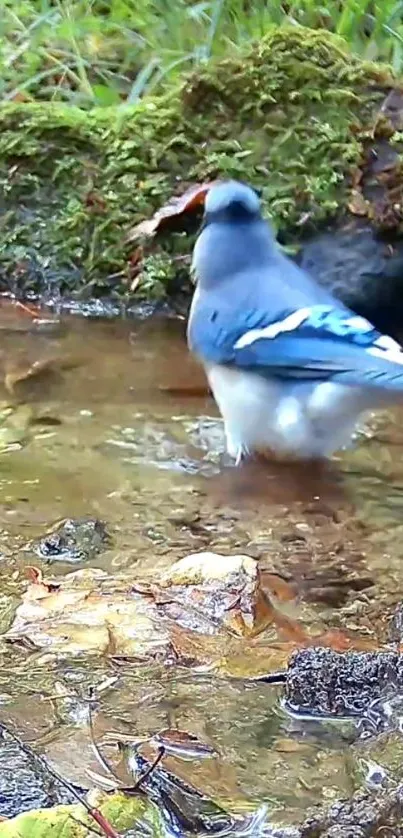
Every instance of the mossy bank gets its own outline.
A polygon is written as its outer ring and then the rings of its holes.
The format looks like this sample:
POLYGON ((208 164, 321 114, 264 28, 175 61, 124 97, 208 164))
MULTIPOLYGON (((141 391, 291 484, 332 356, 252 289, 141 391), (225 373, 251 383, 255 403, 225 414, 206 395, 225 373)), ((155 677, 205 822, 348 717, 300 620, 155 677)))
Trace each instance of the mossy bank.
POLYGON ((156 238, 147 248, 137 289, 130 292, 134 248, 125 241, 129 228, 152 214, 162 203, 192 183, 224 175, 244 179, 262 188, 266 210, 286 238, 295 238, 306 224, 315 228, 342 212, 359 196, 361 213, 371 215, 376 224, 399 228, 403 217, 396 188, 400 181, 400 125, 392 125, 386 112, 380 116, 381 105, 396 83, 386 69, 350 56, 341 42, 327 33, 294 27, 272 30, 262 42, 219 62, 207 64, 164 98, 145 98, 139 106, 83 111, 66 105, 8 103, 0 106, 0 171, 2 194, 0 253, 1 287, 25 294, 81 291, 88 295, 161 299, 187 277, 182 256, 188 254, 193 241, 189 231, 177 230, 156 238), (378 134, 394 148, 393 219, 385 206, 363 200, 361 169, 378 134))

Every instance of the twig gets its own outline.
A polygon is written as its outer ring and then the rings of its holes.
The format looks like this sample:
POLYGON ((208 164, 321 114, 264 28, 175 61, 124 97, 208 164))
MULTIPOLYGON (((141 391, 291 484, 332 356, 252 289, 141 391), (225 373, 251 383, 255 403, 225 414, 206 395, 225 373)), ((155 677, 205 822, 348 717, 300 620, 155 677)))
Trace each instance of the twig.
POLYGON ((20 300, 15 300, 14 303, 16 307, 17 307, 34 318, 38 317, 40 310, 37 308, 31 307, 19 301, 20 300))
POLYGON ((154 771, 162 759, 165 753, 165 746, 161 745, 158 749, 158 753, 156 757, 143 774, 139 778, 135 784, 130 790, 130 794, 140 789, 141 786, 144 782, 154 771))
POLYGON ((38 764, 67 790, 82 805, 97 824, 107 838, 121 838, 121 837, 98 809, 91 807, 84 797, 77 791, 73 784, 63 778, 55 769, 50 766, 42 755, 36 753, 29 745, 25 743, 12 731, 7 727, 4 723, 0 722, 0 731, 5 732, 32 761, 38 764))
MULTIPOLYGON (((140 787, 144 782, 151 775, 162 759, 166 750, 164 745, 159 746, 157 756, 140 777, 133 786, 128 787, 124 786, 108 761, 102 753, 95 739, 94 732, 92 710, 92 706, 95 696, 95 691, 93 687, 90 687, 89 692, 88 713, 90 737, 93 750, 101 766, 115 779, 120 790, 127 794, 131 795, 137 792, 142 791, 140 787)), ((151 741, 149 740, 141 740, 144 741, 151 741)))
POLYGON ((118 786, 122 786, 122 784, 109 762, 102 753, 95 739, 93 721, 92 707, 95 697, 95 691, 93 687, 90 687, 89 692, 88 713, 89 731, 92 748, 97 759, 101 766, 107 773, 111 775, 116 782, 118 786))

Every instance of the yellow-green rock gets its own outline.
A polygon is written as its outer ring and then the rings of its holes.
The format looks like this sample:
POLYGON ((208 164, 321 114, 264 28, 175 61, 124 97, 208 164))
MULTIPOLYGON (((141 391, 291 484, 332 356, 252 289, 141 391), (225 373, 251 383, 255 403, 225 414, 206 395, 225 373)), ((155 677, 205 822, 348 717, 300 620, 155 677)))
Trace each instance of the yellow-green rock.
MULTIPOLYGON (((94 833, 93 829, 100 830, 81 804, 74 805, 62 805, 51 808, 34 810, 20 814, 14 818, 0 823, 0 838, 86 838, 94 833)), ((162 821, 157 809, 150 803, 139 797, 131 797, 116 793, 109 797, 98 792, 90 804, 96 806, 107 819, 117 832, 133 829, 138 821, 147 823, 151 829, 149 838, 162 838, 164 833, 162 821)))

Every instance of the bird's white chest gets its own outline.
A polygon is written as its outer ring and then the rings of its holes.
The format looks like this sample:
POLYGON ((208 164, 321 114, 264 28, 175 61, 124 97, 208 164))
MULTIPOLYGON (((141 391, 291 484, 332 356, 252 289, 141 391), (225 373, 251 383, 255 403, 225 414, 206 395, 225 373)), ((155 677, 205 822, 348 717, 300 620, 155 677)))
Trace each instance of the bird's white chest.
POLYGON ((215 365, 206 368, 209 384, 224 421, 228 454, 239 462, 242 456, 257 450, 270 449, 281 455, 289 455, 306 458, 328 456, 349 441, 360 413, 369 407, 366 394, 346 386, 329 382, 309 384, 288 383, 275 378, 270 379, 248 372, 215 365))

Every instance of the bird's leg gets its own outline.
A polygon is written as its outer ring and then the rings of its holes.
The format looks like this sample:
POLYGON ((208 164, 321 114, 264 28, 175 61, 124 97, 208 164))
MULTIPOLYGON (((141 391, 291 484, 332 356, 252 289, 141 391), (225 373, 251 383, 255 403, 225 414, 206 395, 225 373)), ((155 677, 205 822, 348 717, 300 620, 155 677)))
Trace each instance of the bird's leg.
POLYGON ((241 446, 238 450, 235 460, 235 467, 239 467, 241 464, 245 456, 245 453, 241 446))
POLYGON ((227 452, 231 459, 235 460, 235 467, 239 467, 242 463, 242 461, 250 456, 250 453, 245 445, 241 443, 238 439, 235 439, 233 435, 229 430, 225 423, 225 430, 226 444, 227 452))

